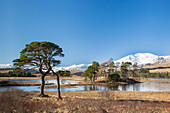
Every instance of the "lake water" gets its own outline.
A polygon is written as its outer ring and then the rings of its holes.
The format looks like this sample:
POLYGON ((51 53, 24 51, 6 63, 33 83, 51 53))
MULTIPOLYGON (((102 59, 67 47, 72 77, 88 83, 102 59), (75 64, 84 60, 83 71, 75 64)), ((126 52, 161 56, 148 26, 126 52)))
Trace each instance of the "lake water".
MULTIPOLYGON (((165 92, 170 91, 170 82, 144 82, 142 83, 133 84, 127 85, 119 85, 116 87, 105 86, 99 85, 94 85, 80 86, 76 86, 76 88, 61 88, 61 91, 81 91, 98 90, 102 91, 107 90, 111 90, 128 91, 154 91, 165 92)), ((21 89, 25 91, 40 91, 39 86, 10 86, 11 87, 13 87, 21 89)), ((60 83, 63 84, 76 84, 82 81, 65 80, 60 80, 60 83)), ((12 80, 10 81, 23 82, 40 82, 40 80, 12 80)), ((55 83, 57 83, 56 79, 52 79, 54 80, 46 80, 46 82, 51 83, 57 84, 55 83)), ((45 91, 57 91, 57 88, 52 88, 50 89, 45 89, 45 91)), ((9 86, 5 87, 0 87, 0 89, 7 88, 9 87, 9 86)), ((164 79, 166 80, 170 80, 170 79, 164 79)), ((162 79, 158 79, 156 80, 160 80, 162 79)), ((151 77, 150 79, 152 79, 151 77)))
MULTIPOLYGON (((41 80, 37 80, 25 79, 0 79, 1 80, 8 80, 18 82, 41 82, 41 80)), ((82 81, 77 81, 62 79, 60 79, 60 84, 78 84, 80 82, 82 81)), ((55 79, 51 79, 53 80, 45 80, 46 83, 52 83, 57 84, 57 80, 55 79)))

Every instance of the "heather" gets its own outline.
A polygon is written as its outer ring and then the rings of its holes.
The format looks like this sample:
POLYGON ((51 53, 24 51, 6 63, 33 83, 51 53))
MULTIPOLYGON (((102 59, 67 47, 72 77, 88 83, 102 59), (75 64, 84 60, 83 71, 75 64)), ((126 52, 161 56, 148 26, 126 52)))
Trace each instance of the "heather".
POLYGON ((169 93, 152 93, 153 97, 156 96, 160 95, 160 102, 158 98, 158 100, 151 100, 150 101, 151 97, 147 99, 146 96, 147 96, 147 92, 145 92, 146 97, 139 99, 132 96, 131 95, 131 99, 125 94, 135 95, 134 93, 130 92, 124 93, 126 92, 122 92, 122 96, 121 94, 119 98, 117 92, 111 91, 103 91, 71 92, 62 92, 62 100, 58 100, 57 97, 56 92, 47 92, 48 96, 49 97, 39 97, 39 93, 37 92, 25 92, 21 90, 15 89, 6 89, 5 91, 0 93, 0 112, 7 113, 34 113, 32 112, 43 113, 45 112, 50 113, 89 113, 93 112, 94 113, 110 113, 114 112, 119 113, 124 113, 131 112, 129 113, 144 112, 150 113, 155 112, 170 112, 170 103, 167 98, 164 99, 168 101, 161 101, 161 94, 165 96, 169 93))

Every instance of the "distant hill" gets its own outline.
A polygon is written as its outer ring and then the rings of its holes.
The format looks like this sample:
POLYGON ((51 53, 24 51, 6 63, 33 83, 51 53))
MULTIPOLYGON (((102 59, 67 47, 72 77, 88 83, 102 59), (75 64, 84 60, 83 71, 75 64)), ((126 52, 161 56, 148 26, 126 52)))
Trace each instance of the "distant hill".
POLYGON ((166 59, 161 60, 155 63, 148 66, 143 67, 145 68, 149 68, 151 73, 166 73, 166 72, 170 73, 170 58, 166 58, 166 59))
POLYGON ((70 73, 75 73, 85 71, 88 67, 88 66, 92 64, 80 64, 78 65, 73 65, 65 67, 55 67, 54 69, 55 71, 62 70, 68 70, 72 72, 70 73))
MULTIPOLYGON (((147 68, 147 66, 151 66, 148 68, 161 67, 170 67, 170 56, 161 56, 155 55, 151 53, 137 53, 135 54, 126 56, 118 60, 114 61, 115 63, 118 62, 122 63, 123 62, 131 62, 132 64, 136 63, 140 66, 138 67, 143 67, 147 68)), ((62 67, 55 67, 54 69, 55 71, 60 70, 68 70, 72 72, 72 73, 81 72, 86 70, 90 64, 80 64, 78 65, 74 65, 62 67)), ((13 65, 11 64, 0 64, 0 69, 11 68, 13 68, 13 65)))
POLYGON ((129 55, 120 59, 114 62, 131 62, 132 64, 136 63, 141 66, 143 66, 153 64, 157 62, 159 62, 165 59, 170 58, 170 56, 161 56, 155 55, 151 53, 136 53, 138 54, 130 55, 129 55))
POLYGON ((11 64, 0 64, 0 69, 13 68, 13 65, 11 64))

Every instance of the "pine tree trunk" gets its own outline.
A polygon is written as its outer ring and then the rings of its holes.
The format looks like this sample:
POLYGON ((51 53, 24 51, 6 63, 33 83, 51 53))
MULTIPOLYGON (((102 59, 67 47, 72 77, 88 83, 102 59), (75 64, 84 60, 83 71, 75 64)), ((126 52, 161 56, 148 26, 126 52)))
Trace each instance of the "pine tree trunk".
POLYGON ((93 74, 93 84, 95 81, 95 74, 93 74))
POLYGON ((91 85, 93 82, 93 76, 91 79, 91 85))
POLYGON ((60 86, 59 75, 57 75, 57 82, 58 88, 57 86, 58 96, 58 100, 62 99, 61 96, 60 90, 60 86))
POLYGON ((44 91, 45 79, 44 80, 45 76, 46 75, 41 75, 41 83, 40 96, 44 96, 44 91))

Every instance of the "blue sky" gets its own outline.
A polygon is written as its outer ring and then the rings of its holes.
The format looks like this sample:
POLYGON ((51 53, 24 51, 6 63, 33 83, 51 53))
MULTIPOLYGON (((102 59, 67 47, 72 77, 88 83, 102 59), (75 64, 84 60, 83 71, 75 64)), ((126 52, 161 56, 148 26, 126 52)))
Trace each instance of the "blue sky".
POLYGON ((12 63, 12 60, 19 57, 19 52, 26 46, 24 45, 34 41, 50 41, 55 43, 62 47, 65 54, 65 58, 60 58, 62 62, 61 66, 84 63, 87 64, 93 61, 97 61, 101 63, 107 60, 111 57, 116 60, 127 55, 142 52, 147 52, 159 55, 170 55, 170 0, 0 0, 0 49, 0 64, 12 63))

